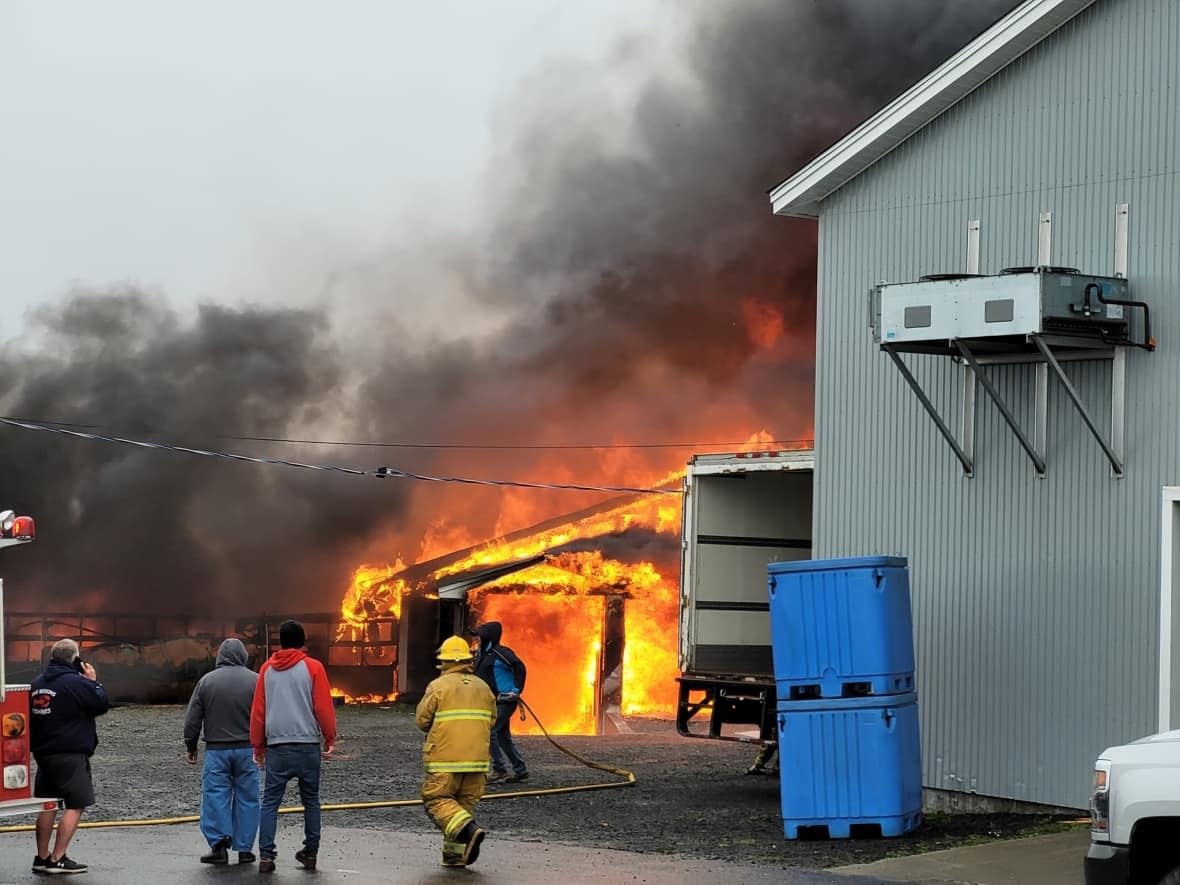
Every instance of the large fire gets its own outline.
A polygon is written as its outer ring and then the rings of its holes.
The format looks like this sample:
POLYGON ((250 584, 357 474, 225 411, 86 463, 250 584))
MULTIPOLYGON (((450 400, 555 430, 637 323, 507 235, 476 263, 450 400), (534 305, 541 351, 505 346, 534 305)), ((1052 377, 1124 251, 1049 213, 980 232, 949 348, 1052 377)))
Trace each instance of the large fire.
MULTIPOLYGON (((595 697, 601 672, 602 637, 606 598, 612 595, 624 598, 624 654, 622 680, 622 712, 637 715, 666 715, 673 712, 675 692, 677 603, 675 586, 649 562, 626 564, 592 552, 555 554, 537 565, 486 584, 468 598, 469 604, 480 620, 496 620, 512 625, 514 640, 534 658, 542 678, 528 683, 527 700, 550 730, 560 733, 595 733, 595 697)), ((525 731, 538 730, 528 722, 525 731)))
MULTIPOLYGON (((523 565, 472 589, 467 595, 470 623, 497 620, 504 626, 504 643, 514 648, 529 667, 525 698, 551 733, 595 733, 604 700, 601 687, 608 676, 621 681, 621 692, 613 701, 623 715, 670 716, 675 709, 677 665, 679 536, 682 498, 677 492, 626 497, 579 518, 551 520, 545 528, 486 543, 453 557, 444 557, 429 571, 403 565, 357 567, 342 605, 341 640, 364 644, 368 622, 375 617, 400 616, 405 596, 432 592, 448 578, 515 564, 523 565), (604 664, 615 664, 605 645, 609 606, 622 608, 622 654, 619 668, 604 673, 604 664), (621 539, 640 537, 655 543, 630 545, 621 539)), ((743 451, 765 449, 773 437, 762 432, 752 435, 743 451)), ((683 473, 671 473, 651 485, 678 490, 683 473)), ((528 734, 538 730, 531 718, 513 728, 528 734)), ((437 553, 435 541, 424 538, 423 547, 437 553)), ((440 523, 431 525, 430 539, 442 531, 440 523)))
MULTIPOLYGON (((669 715, 675 703, 677 599, 675 572, 645 560, 627 563, 593 551, 549 553, 581 542, 621 535, 640 527, 664 539, 672 550, 680 525, 680 495, 668 493, 626 499, 591 515, 507 542, 491 542, 410 582, 403 575, 405 565, 357 567, 342 605, 342 639, 363 644, 368 619, 386 614, 398 617, 406 594, 424 592, 446 577, 542 556, 544 561, 480 586, 467 597, 473 620, 500 620, 505 626, 505 643, 515 648, 529 666, 526 699, 549 730, 558 733, 593 733, 606 596, 625 596, 625 645, 622 680, 622 711, 631 715, 669 715)), ((526 733, 537 729, 530 719, 521 729, 526 733)), ((679 478, 670 476, 662 484, 672 487, 679 478)))
MULTIPOLYGON (((595 696, 602 645, 600 627, 605 606, 604 597, 587 597, 558 594, 489 594, 479 601, 480 620, 498 620, 512 631, 512 644, 527 661, 528 676, 524 698, 552 734, 592 734, 595 730, 595 696)), ((513 732, 539 733, 534 720, 529 716, 525 722, 513 722, 513 732)))

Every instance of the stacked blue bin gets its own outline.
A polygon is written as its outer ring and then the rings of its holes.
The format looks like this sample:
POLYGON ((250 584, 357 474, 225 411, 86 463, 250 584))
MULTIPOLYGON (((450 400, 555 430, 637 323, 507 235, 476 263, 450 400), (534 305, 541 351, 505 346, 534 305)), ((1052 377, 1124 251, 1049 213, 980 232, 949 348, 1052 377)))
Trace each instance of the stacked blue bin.
POLYGON ((773 563, 768 568, 773 654, 777 694, 782 806, 785 836, 798 839, 801 829, 823 828, 831 838, 849 838, 854 828, 896 837, 917 828, 921 820, 921 758, 907 561, 897 556, 773 563))

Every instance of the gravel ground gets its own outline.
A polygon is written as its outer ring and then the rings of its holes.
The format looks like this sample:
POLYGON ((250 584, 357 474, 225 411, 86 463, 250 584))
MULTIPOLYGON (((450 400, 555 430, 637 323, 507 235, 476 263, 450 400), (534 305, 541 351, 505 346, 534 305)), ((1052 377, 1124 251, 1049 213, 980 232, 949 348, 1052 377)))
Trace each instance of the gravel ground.
MULTIPOLYGON (((587 757, 633 771, 638 779, 634 786, 578 794, 510 799, 483 803, 478 816, 485 829, 510 839, 685 855, 742 862, 822 868, 1043 830, 1052 819, 997 815, 940 816, 906 838, 787 842, 780 826, 778 777, 743 775, 755 752, 749 745, 681 738, 669 722, 642 720, 631 722, 635 735, 560 738, 561 742, 587 757)), ((174 706, 118 706, 99 721, 100 744, 93 763, 99 805, 89 811, 86 819, 150 818, 194 814, 199 810, 199 767, 185 764, 181 735, 183 708, 174 706)), ((421 778, 421 734, 413 724, 412 708, 397 704, 386 707, 347 707, 338 709, 340 736, 336 755, 324 771, 322 789, 324 803, 416 798, 421 778)), ((518 745, 530 766, 528 789, 611 782, 612 776, 589 769, 558 752, 541 737, 517 737, 518 745)), ((325 824, 434 833, 420 807, 325 813, 325 824)), ((521 785, 498 785, 488 792, 518 790, 521 785)), ((286 802, 297 804, 297 795, 292 784, 286 802)))

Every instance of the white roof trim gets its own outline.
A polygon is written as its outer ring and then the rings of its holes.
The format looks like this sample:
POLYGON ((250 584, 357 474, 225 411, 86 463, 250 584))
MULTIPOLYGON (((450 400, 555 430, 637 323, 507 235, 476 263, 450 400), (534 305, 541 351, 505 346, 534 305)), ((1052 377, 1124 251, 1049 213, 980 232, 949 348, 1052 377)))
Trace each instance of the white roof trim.
POLYGON ((1097 0, 1027 0, 1017 8, 856 129, 772 190, 769 197, 775 214, 817 218, 820 201, 847 183, 1046 37, 1097 0))

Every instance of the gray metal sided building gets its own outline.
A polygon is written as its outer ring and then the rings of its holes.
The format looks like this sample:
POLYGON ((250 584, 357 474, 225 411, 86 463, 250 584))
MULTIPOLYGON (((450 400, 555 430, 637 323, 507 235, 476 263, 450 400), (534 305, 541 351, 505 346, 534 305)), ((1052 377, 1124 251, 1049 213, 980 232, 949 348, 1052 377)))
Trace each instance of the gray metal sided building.
MULTIPOLYGON (((1095 756, 1106 747, 1180 725, 1180 636, 1174 643, 1172 559, 1180 472, 1180 6, 1176 0, 1028 0, 919 83, 772 192, 773 211, 820 222, 816 416, 815 557, 898 554, 910 558, 926 787, 1084 808, 1095 756), (950 431, 947 440, 870 327, 870 315, 881 310, 880 282, 901 283, 944 272, 995 275, 1014 266, 1067 266, 1092 275, 1126 279, 1131 298, 1148 303, 1156 350, 1120 346, 1051 350, 1097 427, 1091 434, 1055 369, 1029 336, 1024 354, 974 354, 979 371, 949 341, 947 354, 898 354, 950 431)), ((1136 337, 1143 335, 1139 311, 1128 309, 1136 337)))

